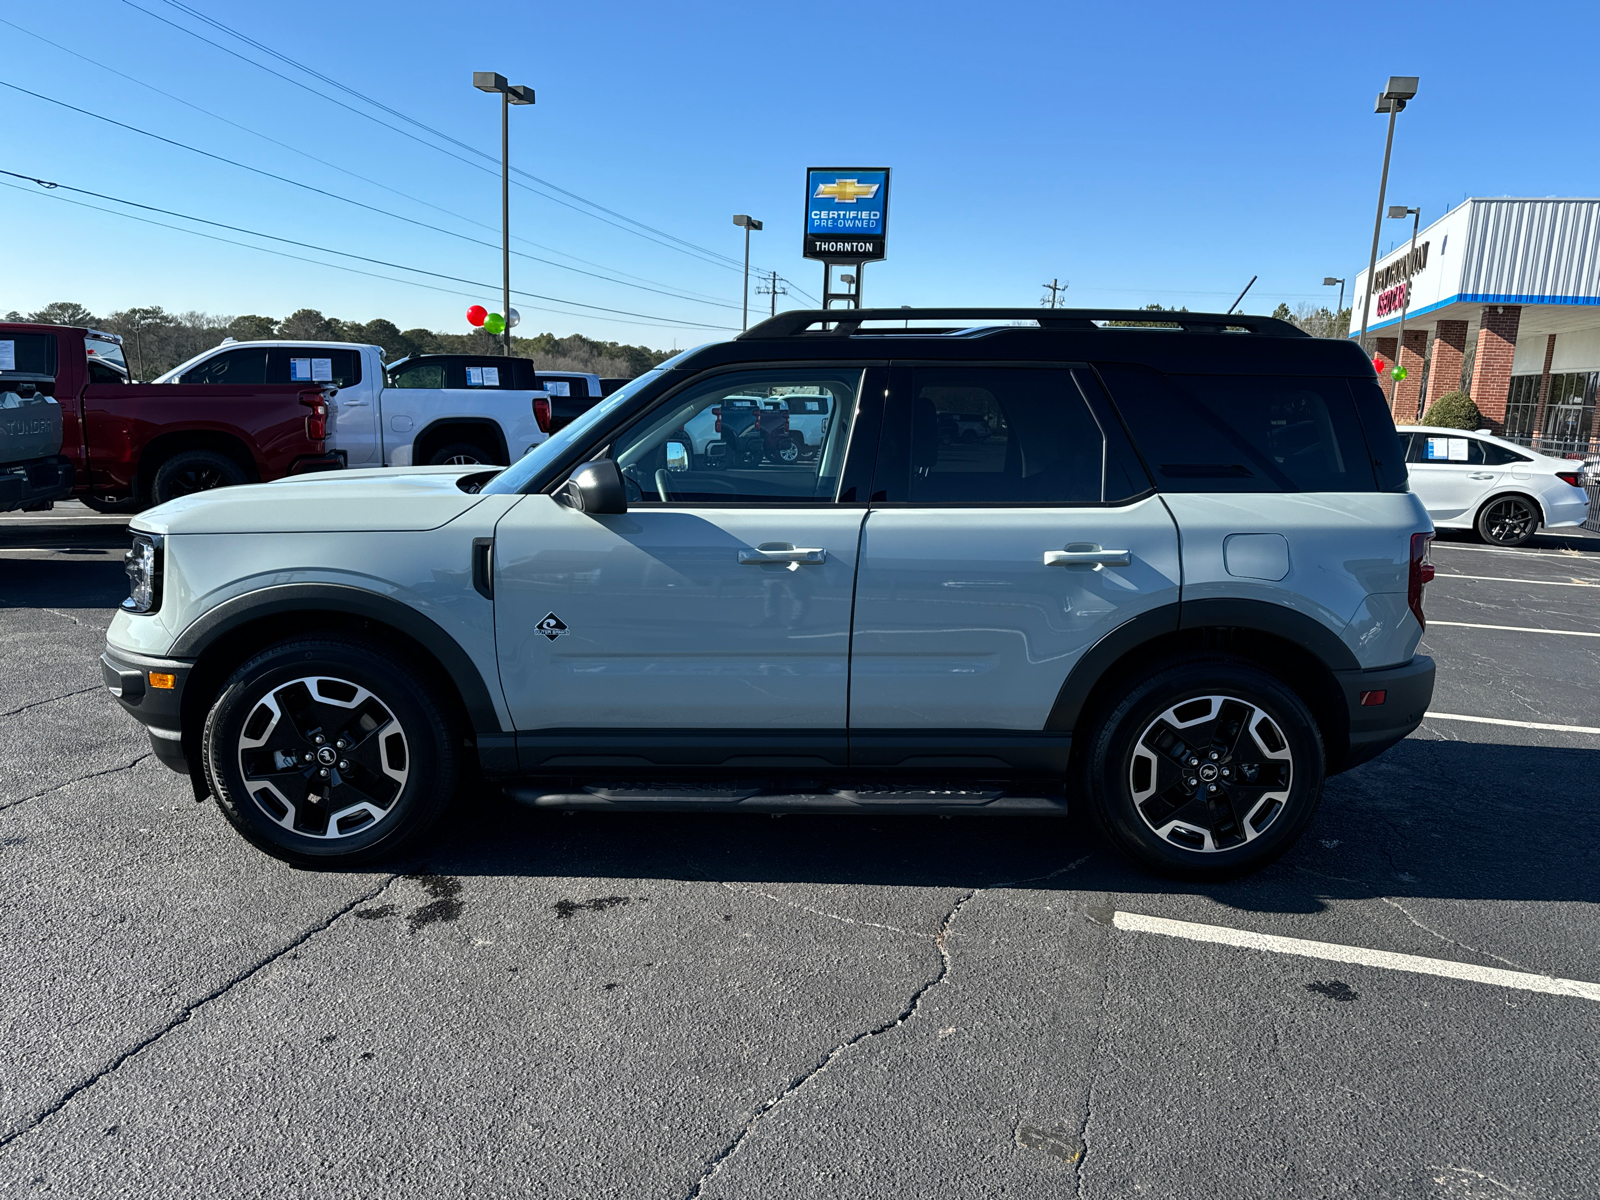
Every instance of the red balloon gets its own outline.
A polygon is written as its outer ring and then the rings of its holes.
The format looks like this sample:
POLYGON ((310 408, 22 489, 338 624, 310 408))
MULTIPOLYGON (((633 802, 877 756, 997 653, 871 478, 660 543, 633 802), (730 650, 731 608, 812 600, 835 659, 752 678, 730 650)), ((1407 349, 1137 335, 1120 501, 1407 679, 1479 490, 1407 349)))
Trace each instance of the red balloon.
POLYGON ((487 309, 480 305, 474 305, 467 310, 466 316, 469 323, 475 327, 480 327, 483 325, 488 313, 487 309))

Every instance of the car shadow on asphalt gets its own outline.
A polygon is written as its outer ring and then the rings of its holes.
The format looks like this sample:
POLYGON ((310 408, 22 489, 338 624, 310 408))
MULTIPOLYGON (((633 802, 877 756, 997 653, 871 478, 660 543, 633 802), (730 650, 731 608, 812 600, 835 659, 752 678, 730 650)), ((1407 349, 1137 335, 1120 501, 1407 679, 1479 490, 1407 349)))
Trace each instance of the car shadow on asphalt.
POLYGON ((1338 901, 1380 897, 1600 902, 1600 825, 1591 783, 1600 767, 1600 751, 1409 739, 1376 761, 1331 780, 1316 818, 1304 838, 1273 866, 1226 884, 1182 882, 1156 876, 1119 855, 1082 814, 1065 818, 838 816, 670 813, 574 813, 529 809, 496 797, 488 786, 459 809, 454 828, 426 858, 426 871, 443 875, 518 875, 607 881, 652 878, 738 883, 796 883, 975 889, 1014 887, 1108 893, 1201 895, 1242 911, 1315 913, 1338 901))
POLYGON ((110 560, 98 557, 92 560, 74 561, 70 559, 38 561, 0 560, 0 607, 17 608, 88 609, 115 610, 128 595, 128 580, 120 557, 110 560))

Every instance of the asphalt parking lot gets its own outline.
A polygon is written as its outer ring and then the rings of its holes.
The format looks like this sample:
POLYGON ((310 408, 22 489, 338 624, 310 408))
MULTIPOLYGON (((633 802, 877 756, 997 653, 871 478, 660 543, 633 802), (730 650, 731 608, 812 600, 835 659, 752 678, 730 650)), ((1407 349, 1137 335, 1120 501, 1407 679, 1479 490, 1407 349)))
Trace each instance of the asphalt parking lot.
POLYGON ((68 505, 0 520, 0 1196, 764 1197, 1594 1197, 1600 1156, 1595 1097, 1600 1078, 1600 538, 1562 534, 1507 552, 1452 534, 1439 539, 1425 648, 1441 665, 1433 718, 1382 759, 1332 780, 1313 830, 1280 864, 1228 886, 1171 885, 1126 864, 1081 822, 534 813, 488 795, 471 797, 454 828, 425 859, 374 872, 304 873, 258 854, 158 762, 100 684, 97 655, 122 586, 123 522, 68 505))

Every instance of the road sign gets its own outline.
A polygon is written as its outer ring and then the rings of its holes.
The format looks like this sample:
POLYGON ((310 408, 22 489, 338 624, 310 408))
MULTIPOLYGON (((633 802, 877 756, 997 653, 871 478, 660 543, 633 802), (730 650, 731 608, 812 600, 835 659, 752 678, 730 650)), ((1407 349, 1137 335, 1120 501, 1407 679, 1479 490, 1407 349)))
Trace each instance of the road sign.
POLYGON ((809 168, 807 175, 804 257, 834 263, 858 263, 885 259, 890 168, 809 168))

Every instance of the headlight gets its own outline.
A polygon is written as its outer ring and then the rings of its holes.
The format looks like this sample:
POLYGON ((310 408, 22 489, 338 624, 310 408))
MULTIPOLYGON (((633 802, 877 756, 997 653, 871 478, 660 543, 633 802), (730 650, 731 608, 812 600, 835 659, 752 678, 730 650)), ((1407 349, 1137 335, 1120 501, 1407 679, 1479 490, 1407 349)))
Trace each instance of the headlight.
POLYGON ((121 605, 126 610, 143 613, 157 610, 161 599, 161 567, 162 539, 159 535, 135 534, 132 546, 125 554, 125 569, 130 581, 130 597, 121 605))

